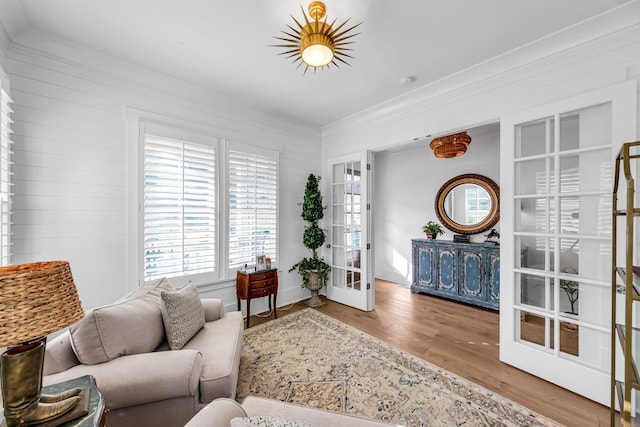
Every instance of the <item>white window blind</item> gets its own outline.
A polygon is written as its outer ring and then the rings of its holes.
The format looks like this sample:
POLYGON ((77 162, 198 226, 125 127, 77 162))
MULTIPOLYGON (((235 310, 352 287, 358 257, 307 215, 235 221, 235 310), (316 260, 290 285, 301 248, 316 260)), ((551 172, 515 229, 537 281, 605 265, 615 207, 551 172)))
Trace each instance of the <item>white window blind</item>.
POLYGON ((228 220, 229 224, 228 253, 228 265, 230 269, 241 267, 245 264, 254 265, 256 255, 265 255, 271 258, 272 263, 276 262, 278 241, 277 236, 277 198, 278 190, 277 170, 278 166, 277 153, 269 155, 252 153, 230 149, 228 153, 228 220))
POLYGON ((3 80, 0 89, 0 222, 0 265, 4 266, 10 264, 11 250, 11 167, 12 163, 11 158, 12 133, 11 126, 12 121, 10 117, 12 111, 10 107, 12 101, 8 94, 8 88, 5 87, 6 84, 3 80))
POLYGON ((205 273, 211 281, 216 264, 216 142, 207 143, 195 142, 188 139, 154 135, 144 132, 144 212, 143 216, 144 228, 144 280, 161 277, 192 276, 205 273))

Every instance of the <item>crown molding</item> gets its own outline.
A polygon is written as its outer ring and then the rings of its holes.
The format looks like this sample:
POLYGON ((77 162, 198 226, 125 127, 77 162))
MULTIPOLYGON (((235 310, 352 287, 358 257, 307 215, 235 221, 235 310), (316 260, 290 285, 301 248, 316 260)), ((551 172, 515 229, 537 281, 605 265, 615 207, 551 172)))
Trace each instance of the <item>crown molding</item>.
POLYGON ((450 97, 462 96, 469 89, 484 85, 501 85, 501 76, 509 75, 534 64, 542 64, 546 61, 555 61, 561 54, 570 59, 580 47, 600 42, 606 44, 609 37, 632 37, 628 30, 640 27, 640 0, 633 0, 589 19, 467 68, 374 106, 333 123, 322 127, 322 140, 329 139, 336 135, 347 135, 359 133, 363 127, 371 127, 372 123, 377 126, 397 120, 428 102, 445 96, 450 97))

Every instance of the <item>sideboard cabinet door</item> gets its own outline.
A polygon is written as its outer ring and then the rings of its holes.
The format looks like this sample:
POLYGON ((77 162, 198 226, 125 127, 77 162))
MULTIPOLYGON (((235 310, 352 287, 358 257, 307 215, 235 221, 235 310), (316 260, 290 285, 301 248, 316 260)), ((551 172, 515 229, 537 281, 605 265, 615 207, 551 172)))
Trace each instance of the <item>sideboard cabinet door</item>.
POLYGON ((483 301, 486 300, 486 287, 484 283, 484 276, 485 264, 483 261, 483 252, 471 249, 461 248, 459 257, 461 261, 459 276, 460 287, 460 295, 462 299, 469 298, 473 300, 483 301))
POLYGON ((424 291, 435 288, 436 278, 436 247, 431 245, 424 245, 413 243, 413 260, 414 272, 413 270, 414 279, 411 287, 417 292, 424 291))
POLYGON ((487 257, 488 267, 488 273, 486 278, 487 282, 488 296, 488 302, 491 308, 499 309, 500 291, 500 253, 498 248, 493 248, 488 250, 489 253, 487 257))
POLYGON ((457 295, 458 291, 457 268, 457 259, 458 259, 455 246, 443 245, 444 246, 437 245, 437 266, 438 276, 437 289, 443 293, 457 295))

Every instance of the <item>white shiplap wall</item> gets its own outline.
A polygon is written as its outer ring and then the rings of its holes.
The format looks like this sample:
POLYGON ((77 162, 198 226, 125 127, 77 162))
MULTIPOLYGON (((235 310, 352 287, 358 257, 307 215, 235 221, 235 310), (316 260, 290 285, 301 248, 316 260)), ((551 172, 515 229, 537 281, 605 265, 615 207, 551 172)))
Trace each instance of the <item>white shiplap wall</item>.
POLYGON ((3 26, 0 24, 0 67, 6 70, 8 65, 9 38, 3 26))
MULTIPOLYGON (((69 260, 85 309, 112 302, 136 286, 137 256, 137 184, 136 136, 131 131, 137 117, 183 126, 202 133, 278 150, 281 154, 280 195, 281 234, 279 303, 283 304, 304 298, 297 276, 286 272, 304 250, 301 241, 303 227, 297 203, 301 200, 307 174, 319 171, 320 145, 319 129, 299 125, 294 126, 288 121, 152 71, 32 32, 10 44, 8 66, 14 101, 15 176, 13 264, 59 258, 69 260)), ((204 295, 222 297, 228 309, 235 308, 234 281, 207 285, 200 290, 204 295)))

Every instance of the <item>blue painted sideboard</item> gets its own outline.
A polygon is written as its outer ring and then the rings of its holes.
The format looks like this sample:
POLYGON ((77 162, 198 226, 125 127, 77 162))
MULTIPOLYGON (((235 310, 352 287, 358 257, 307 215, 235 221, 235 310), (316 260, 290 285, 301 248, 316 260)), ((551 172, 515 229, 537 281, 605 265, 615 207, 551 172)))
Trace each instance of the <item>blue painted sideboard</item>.
POLYGON ((411 292, 431 294, 463 302, 497 310, 499 309, 500 280, 500 247, 486 247, 479 243, 458 243, 450 241, 423 239, 412 239, 413 273, 411 292))

